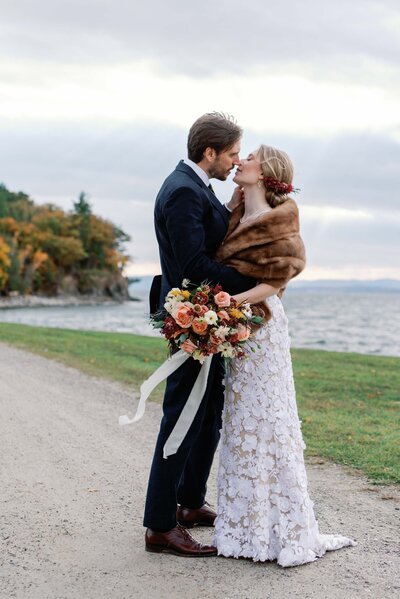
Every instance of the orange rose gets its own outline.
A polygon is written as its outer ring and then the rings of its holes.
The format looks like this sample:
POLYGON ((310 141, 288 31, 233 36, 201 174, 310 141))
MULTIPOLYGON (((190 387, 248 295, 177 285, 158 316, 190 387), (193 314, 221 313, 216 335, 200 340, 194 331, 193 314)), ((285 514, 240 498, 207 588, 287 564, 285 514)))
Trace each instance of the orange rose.
POLYGON ((208 325, 203 319, 199 318, 195 318, 192 323, 192 330, 196 333, 200 335, 204 335, 207 331, 208 325))
POLYGON ((181 305, 176 311, 173 315, 176 322, 180 327, 185 328, 189 328, 193 321, 193 317, 192 310, 189 306, 181 305))
POLYGON ((250 329, 247 327, 241 324, 238 324, 237 329, 238 341, 244 341, 248 339, 250 335, 250 329))
POLYGON ((221 310, 217 312, 217 316, 222 320, 227 321, 229 321, 230 318, 228 313, 224 310, 221 310))
POLYGON ((221 308, 225 307, 229 307, 231 302, 231 296, 226 292, 222 291, 220 292, 214 296, 214 300, 217 306, 221 307, 221 308))

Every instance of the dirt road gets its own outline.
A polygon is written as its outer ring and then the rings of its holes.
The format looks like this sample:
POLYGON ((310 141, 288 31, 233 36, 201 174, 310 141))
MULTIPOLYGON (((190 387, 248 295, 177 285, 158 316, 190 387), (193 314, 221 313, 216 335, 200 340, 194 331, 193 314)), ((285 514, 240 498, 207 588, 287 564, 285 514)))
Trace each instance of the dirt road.
MULTIPOLYGON (((291 569, 280 569, 275 563, 261 564, 224 558, 190 559, 146 553, 143 546, 142 512, 149 468, 160 415, 160 406, 150 402, 144 419, 136 425, 120 429, 117 422, 119 415, 133 410, 132 393, 123 386, 91 377, 52 361, 0 344, 0 427, 1 491, 0 516, 1 552, 0 597, 24 599, 262 599, 310 598, 323 599, 361 598, 386 599, 400 596, 399 520, 400 516, 399 492, 393 488, 378 488, 339 467, 316 460, 308 466, 310 486, 322 532, 340 532, 358 539, 358 547, 330 553, 315 563, 291 569)), ((209 501, 215 501, 215 468, 210 480, 209 501)), ((211 540, 210 530, 197 530, 196 536, 203 541, 211 540)))

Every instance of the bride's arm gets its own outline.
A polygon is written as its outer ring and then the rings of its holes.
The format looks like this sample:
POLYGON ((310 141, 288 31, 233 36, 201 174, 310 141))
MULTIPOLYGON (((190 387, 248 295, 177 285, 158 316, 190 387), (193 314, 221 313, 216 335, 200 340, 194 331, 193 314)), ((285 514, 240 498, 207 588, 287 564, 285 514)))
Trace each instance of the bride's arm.
POLYGON ((257 303, 269 297, 278 293, 280 290, 265 283, 261 283, 256 286, 242 293, 237 294, 232 296, 239 304, 246 302, 253 304, 257 303))

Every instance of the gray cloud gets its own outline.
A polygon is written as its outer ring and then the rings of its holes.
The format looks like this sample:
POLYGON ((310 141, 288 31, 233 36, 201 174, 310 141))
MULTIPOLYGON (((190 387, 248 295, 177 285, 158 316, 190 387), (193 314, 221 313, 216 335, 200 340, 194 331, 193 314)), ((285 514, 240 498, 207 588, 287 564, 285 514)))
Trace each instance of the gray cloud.
MULTIPOLYGON (((262 143, 274 146, 286 151, 292 159, 295 166, 294 184, 301 189, 299 201, 305 204, 317 206, 331 206, 351 209, 379 211, 400 211, 400 204, 397 191, 400 187, 400 145, 390 134, 366 132, 342 134, 332 137, 317 138, 285 135, 265 132, 259 133, 247 130, 244 134, 242 146, 242 155, 254 150, 262 143)), ((225 187, 216 183, 215 187, 223 199, 229 199, 225 187)))
MULTIPOLYGON (((158 254, 153 229, 153 201, 163 180, 185 154, 187 131, 176 127, 167 127, 158 123, 103 127, 78 124, 58 126, 47 124, 13 127, 0 124, 2 142, 0 149, 0 180, 13 190, 23 190, 39 201, 53 201, 68 209, 81 190, 88 192, 96 212, 123 227, 134 238, 128 249, 136 262, 155 261, 158 254)), ((400 250, 400 208, 396 193, 400 186, 400 149, 390 136, 369 133, 348 135, 326 140, 262 134, 246 130, 243 142, 243 156, 263 142, 285 149, 294 160, 297 175, 294 183, 303 189, 298 198, 299 205, 331 206, 369 211, 374 215, 374 220, 336 220, 329 222, 316 218, 302 218, 303 232, 307 247, 310 265, 339 267, 347 265, 397 267, 400 250)), ((232 189, 231 183, 214 182, 219 198, 227 201, 232 189)))
MULTIPOLYGON (((200 4, 181 0, 138 2, 126 0, 60 0, 56 2, 32 0, 3 0, 0 28, 0 51, 3 83, 45 88, 54 86, 54 68, 60 64, 107 65, 142 60, 151 62, 161 75, 184 74, 193 77, 217 77, 224 73, 240 75, 246 85, 246 76, 254 73, 303 75, 322 81, 366 84, 393 92, 399 84, 400 38, 397 31, 400 18, 399 0, 337 0, 331 3, 314 0, 283 0, 279 3, 257 0, 250 3, 206 0, 200 4), (42 66, 28 74, 11 68, 17 60, 34 60, 42 66)), ((78 123, 31 123, 19 121, 11 124, 0 121, 0 180, 13 190, 23 190, 39 201, 54 201, 68 208, 81 190, 88 192, 96 212, 122 226, 134 238, 128 249, 138 262, 157 260, 157 251, 152 222, 152 206, 160 184, 186 151, 186 130, 154 122, 117 125, 78 123)), ((301 188, 299 204, 366 210, 375 216, 373 220, 350 221, 303 218, 303 232, 311 265, 338 267, 346 266, 397 267, 400 250, 400 206, 397 198, 400 185, 400 148, 393 131, 353 133, 321 138, 284 135, 269 132, 268 122, 275 117, 266 110, 265 126, 259 131, 246 131, 242 146, 244 155, 263 142, 287 150, 295 165, 295 185, 301 188)), ((232 185, 216 182, 215 187, 221 200, 229 199, 232 185)), ((68 68, 63 75, 68 81, 68 68)))
POLYGON ((320 266, 336 268, 351 267, 355 269, 384 267, 398 269, 399 265, 398 256, 400 252, 400 220, 391 223, 388 218, 381 219, 377 218, 372 221, 346 222, 336 221, 326 225, 317 221, 310 222, 302 218, 302 234, 307 248, 308 266, 320 266))
POLYGON ((249 4, 241 2, 204 0, 201 4, 178 0, 139 3, 120 0, 112 3, 107 0, 66 0, 55 2, 32 0, 4 0, 2 4, 2 24, 0 28, 0 51, 5 55, 51 61, 105 63, 143 59, 153 60, 166 72, 184 73, 193 76, 215 75, 227 71, 243 75, 255 68, 271 71, 303 73, 322 78, 369 79, 376 85, 377 78, 398 77, 397 68, 400 58, 400 39, 396 32, 399 16, 399 4, 393 0, 383 0, 378 3, 372 0, 339 0, 321 3, 315 0, 283 0, 279 3, 257 0, 249 4), (379 66, 386 65, 385 72, 379 66))
MULTIPOLYGON (((186 131, 182 128, 152 123, 115 126, 81 124, 57 125, 45 124, 12 126, 0 123, 2 142, 0 149, 0 179, 13 188, 23 189, 37 196, 76 195, 82 188, 94 196, 122 198, 152 202, 163 179, 186 154, 186 131)), ((242 146, 242 156, 257 148, 261 142, 276 146, 288 152, 295 165, 295 185, 301 188, 300 201, 318 206, 333 206, 353 209, 400 210, 397 191, 400 187, 400 144, 390 136, 382 133, 356 133, 321 139, 245 131, 242 146)), ((215 182, 221 198, 227 200, 231 187, 215 182)))
POLYGON ((342 207, 372 209, 379 211, 387 209, 400 210, 400 205, 397 191, 400 187, 400 144, 390 137, 381 133, 370 133, 366 132, 355 135, 341 135, 334 139, 319 144, 319 150, 315 152, 313 165, 308 165, 307 175, 304 171, 304 182, 309 192, 308 200, 313 203, 318 204, 322 202, 342 207))
POLYGON ((65 125, 55 125, 46 123, 30 126, 25 123, 11 126, 0 123, 2 142, 0 146, 0 180, 11 187, 24 190, 38 196, 76 195, 82 188, 93 195, 153 201, 155 191, 163 179, 186 152, 186 132, 178 128, 158 125, 125 125, 111 127, 78 123, 65 125))

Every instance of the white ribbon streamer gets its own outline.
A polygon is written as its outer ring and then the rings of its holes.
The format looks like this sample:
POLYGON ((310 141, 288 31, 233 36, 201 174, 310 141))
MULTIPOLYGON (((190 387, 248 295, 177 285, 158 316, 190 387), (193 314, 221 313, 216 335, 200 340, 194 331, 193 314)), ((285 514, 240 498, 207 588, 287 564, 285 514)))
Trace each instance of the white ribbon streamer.
MULTIPOLYGON (((208 356, 202 366, 186 403, 175 426, 165 444, 163 451, 163 457, 165 458, 176 453, 187 433, 195 417, 204 395, 206 389, 212 356, 208 356)), ((179 350, 164 362, 147 380, 143 382, 140 388, 140 398, 136 413, 131 420, 128 415, 123 415, 119 417, 119 424, 122 426, 138 422, 144 416, 147 399, 156 386, 181 366, 190 356, 190 355, 182 350, 179 350)))
POLYGON ((132 420, 126 415, 119 416, 119 424, 122 426, 134 423, 140 420, 143 416, 145 412, 146 402, 147 399, 156 386, 181 366, 190 356, 190 355, 182 350, 180 350, 171 356, 147 379, 143 382, 140 388, 140 398, 136 414, 132 420))
POLYGON ((163 457, 165 458, 176 453, 185 437, 194 419, 199 408, 207 386, 208 376, 211 364, 212 356, 208 356, 203 364, 187 401, 173 430, 165 443, 163 450, 163 457))

